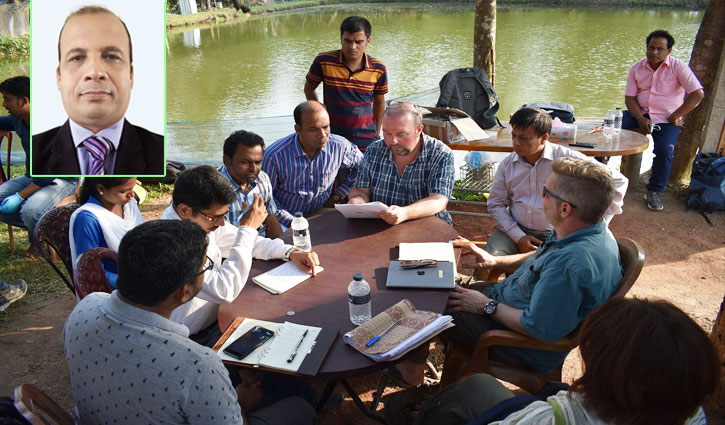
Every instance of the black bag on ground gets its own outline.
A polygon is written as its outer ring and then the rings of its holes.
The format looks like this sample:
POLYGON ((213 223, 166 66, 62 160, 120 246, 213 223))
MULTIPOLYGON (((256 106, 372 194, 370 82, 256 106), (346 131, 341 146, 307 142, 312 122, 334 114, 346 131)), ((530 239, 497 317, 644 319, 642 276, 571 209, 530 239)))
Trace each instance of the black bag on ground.
POLYGON ((557 117, 564 123, 575 123, 574 109, 571 104, 559 102, 536 102, 534 103, 529 103, 524 105, 519 109, 528 108, 537 108, 542 109, 549 113, 552 118, 553 119, 557 117))
POLYGON ((169 184, 173 184, 180 173, 186 169, 185 165, 183 163, 175 161, 167 160, 166 163, 166 173, 165 177, 142 177, 138 179, 143 183, 148 184, 155 184, 160 183, 169 184))
POLYGON ((446 73, 440 81, 440 94, 436 107, 447 107, 459 109, 470 115, 481 128, 486 129, 495 126, 498 122, 495 116, 500 106, 498 97, 485 71, 478 68, 460 68, 446 73))
POLYGON ((709 225, 713 225, 705 214, 717 211, 725 211, 725 157, 718 153, 701 153, 696 156, 692 166, 691 178, 690 182, 689 191, 686 202, 686 210, 691 208, 699 211, 703 216, 709 225))

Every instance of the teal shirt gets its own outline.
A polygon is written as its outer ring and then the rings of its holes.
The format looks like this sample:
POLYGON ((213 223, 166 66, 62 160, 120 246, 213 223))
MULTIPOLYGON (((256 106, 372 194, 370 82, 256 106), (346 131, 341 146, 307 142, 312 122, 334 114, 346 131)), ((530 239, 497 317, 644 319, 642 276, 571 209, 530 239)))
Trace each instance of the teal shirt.
MULTIPOLYGON (((615 240, 607 230, 606 223, 602 221, 559 239, 554 231, 531 258, 525 262, 508 278, 488 290, 488 296, 495 300, 523 311, 520 317, 521 324, 534 337, 547 341, 557 341, 573 331, 590 312, 609 298, 621 281, 623 274, 618 248, 615 240)), ((515 349, 517 355, 537 370, 548 371, 560 364, 568 352, 550 352, 541 350, 515 349)))

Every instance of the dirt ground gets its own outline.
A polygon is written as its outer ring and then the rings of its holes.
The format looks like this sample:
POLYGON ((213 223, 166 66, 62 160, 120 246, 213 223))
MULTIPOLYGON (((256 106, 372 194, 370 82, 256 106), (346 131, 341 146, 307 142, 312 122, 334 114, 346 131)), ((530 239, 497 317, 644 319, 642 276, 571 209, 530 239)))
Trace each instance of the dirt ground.
MULTIPOLYGON (((641 183, 630 190, 625 201, 623 214, 614 218, 610 227, 615 236, 625 236, 635 240, 644 248, 646 255, 645 267, 629 295, 644 298, 663 298, 671 301, 688 313, 709 333, 717 314, 725 292, 725 213, 709 215, 715 227, 709 227, 697 212, 684 212, 684 204, 677 200, 675 192, 666 192, 664 199, 665 210, 661 212, 648 211, 643 202, 643 187, 641 183)), ((9 318, 0 322, 0 341, 2 364, 0 368, 0 395, 11 395, 15 387, 22 383, 32 383, 44 390, 66 410, 71 411, 73 404, 61 338, 64 321, 75 305, 75 298, 69 291, 38 298, 33 304, 19 303, 9 308, 18 310, 9 318)), ((371 424, 376 423, 363 417, 348 396, 340 406, 321 413, 319 424, 371 424)), ((491 219, 454 215, 454 226, 461 235, 470 238, 485 239, 492 229, 491 219)), ((350 380, 352 384, 364 400, 370 400, 380 377, 373 375, 350 380)), ((566 360, 563 379, 570 382, 581 372, 578 355, 575 350, 566 360)), ((159 205, 144 206, 144 215, 149 219, 158 217, 165 206, 162 201, 159 205)), ((389 387, 385 393, 397 392, 397 388, 389 387)), ((712 419, 710 423, 723 423, 712 419)), ((48 274, 54 273, 48 267, 48 274)))

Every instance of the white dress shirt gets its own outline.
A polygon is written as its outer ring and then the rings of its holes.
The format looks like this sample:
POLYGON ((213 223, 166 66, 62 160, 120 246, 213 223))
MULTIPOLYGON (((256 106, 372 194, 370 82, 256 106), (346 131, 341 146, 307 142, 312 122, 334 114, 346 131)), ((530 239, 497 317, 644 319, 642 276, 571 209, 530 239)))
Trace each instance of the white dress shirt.
MULTIPOLYGON (((500 163, 496 172, 487 203, 487 209, 496 222, 496 226, 504 232, 515 242, 525 235, 519 225, 535 230, 548 230, 553 228, 544 215, 542 194, 544 185, 551 174, 553 161, 560 157, 568 157, 596 162, 596 160, 581 153, 547 141, 541 156, 534 165, 529 164, 524 158, 513 152, 500 163)), ((612 203, 604 214, 604 219, 608 224, 613 216, 622 212, 623 199, 628 185, 628 179, 615 170, 597 162, 600 165, 605 166, 612 175, 615 185, 615 195, 612 203)))
MULTIPOLYGON (((256 229, 245 226, 236 227, 227 222, 212 232, 208 233, 208 241, 207 254, 214 263, 213 268, 205 272, 201 291, 190 301, 176 308, 172 313, 170 319, 175 322, 184 324, 189 328, 190 336, 209 326, 217 320, 219 304, 232 302, 241 292, 247 280, 252 264, 252 257, 263 260, 276 259, 283 259, 286 251, 293 246, 284 244, 281 239, 271 239, 259 237, 256 229)), ((160 219, 180 219, 172 204, 165 211, 160 219)))

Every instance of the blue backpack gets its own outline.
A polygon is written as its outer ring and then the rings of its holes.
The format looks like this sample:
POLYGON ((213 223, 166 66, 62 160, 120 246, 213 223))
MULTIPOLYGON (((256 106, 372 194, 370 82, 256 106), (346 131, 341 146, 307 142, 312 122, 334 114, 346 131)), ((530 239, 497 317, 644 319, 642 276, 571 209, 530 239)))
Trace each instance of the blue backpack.
POLYGON ((691 208, 699 211, 703 216, 709 225, 714 226, 705 214, 720 211, 725 211, 725 157, 717 153, 701 153, 696 156, 692 167, 691 178, 688 196, 686 200, 686 210, 691 208))

